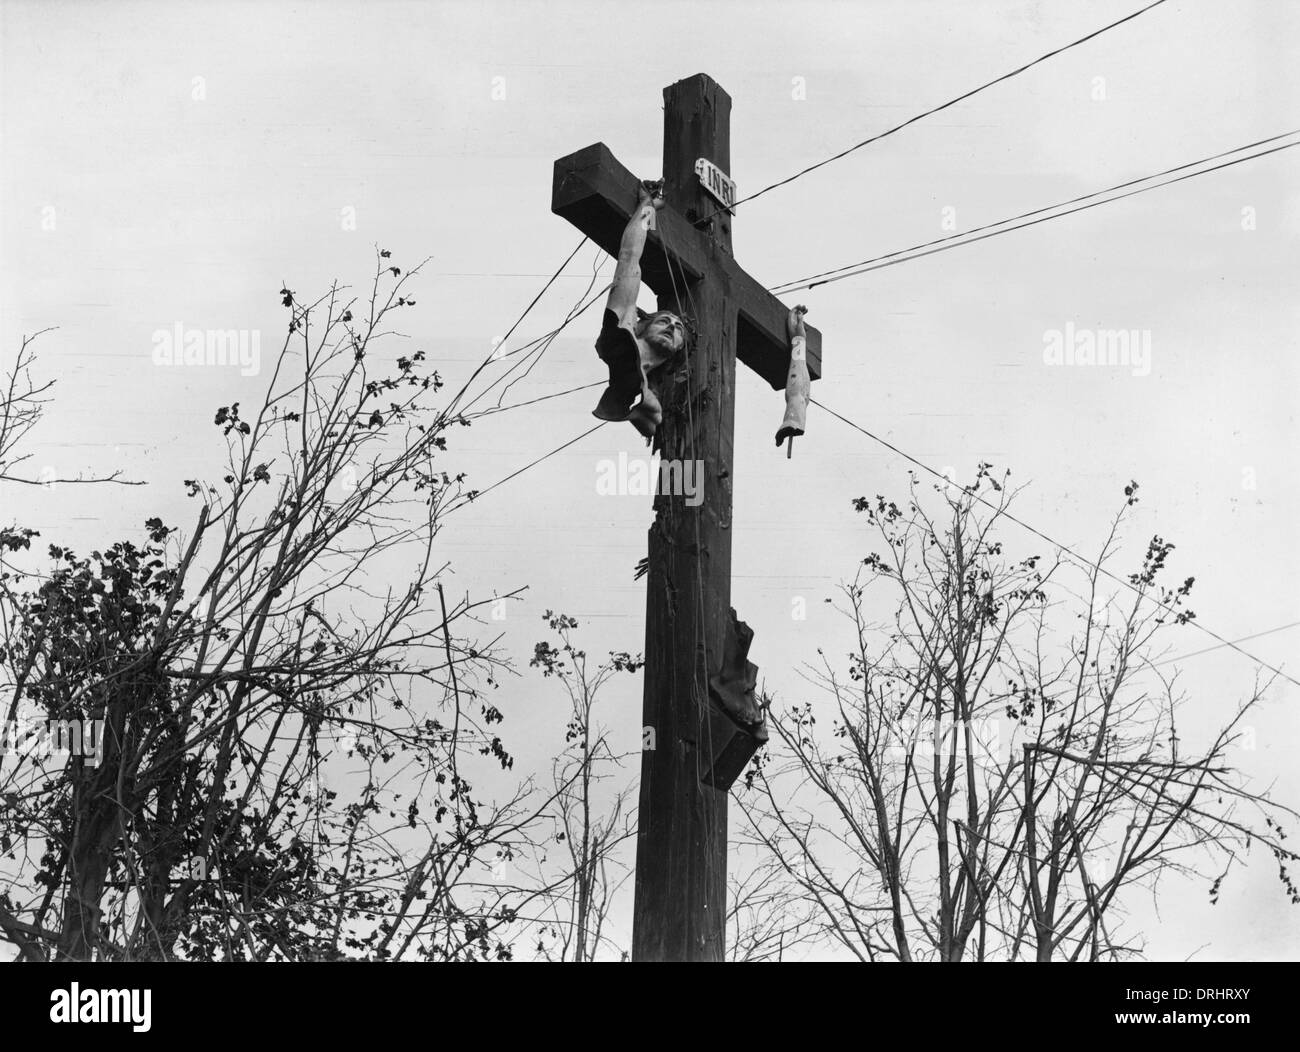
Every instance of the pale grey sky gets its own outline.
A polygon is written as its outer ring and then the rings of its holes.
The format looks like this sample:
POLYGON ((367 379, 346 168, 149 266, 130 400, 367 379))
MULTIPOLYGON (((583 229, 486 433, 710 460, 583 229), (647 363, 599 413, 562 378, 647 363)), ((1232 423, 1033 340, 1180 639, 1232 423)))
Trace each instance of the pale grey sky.
MULTIPOLYGON (((2 512, 76 548, 133 535, 151 515, 182 526, 193 517, 180 480, 215 471, 222 451, 213 408, 260 397, 266 377, 224 369, 154 366, 152 333, 174 327, 261 330, 264 358, 280 343, 282 282, 304 295, 369 279, 376 242, 407 267, 430 255, 406 331, 454 381, 485 355, 579 238, 549 207, 552 161, 598 140, 641 176, 659 175, 663 86, 706 71, 732 95, 732 173, 744 195, 1138 8, 1138 0, 1088 2, 436 3, 6 3, 0 21, 0 343, 9 362, 23 333, 57 324, 38 346, 58 395, 32 449, 38 471, 122 470, 147 488, 24 490, 2 512)), ((968 476, 985 459, 1032 483, 1017 513, 1060 541, 1094 551, 1130 477, 1143 483, 1128 558, 1155 532, 1176 541, 1173 573, 1198 577, 1193 606, 1204 624, 1232 639, 1300 620, 1294 527, 1300 515, 1296 268, 1300 215, 1294 150, 979 244, 798 294, 824 335, 824 375, 813 395, 930 464, 968 476), (1150 330, 1150 372, 1043 364, 1044 333, 1066 327, 1150 330)), ((767 285, 942 236, 946 214, 963 230, 1300 126, 1300 5, 1173 0, 1131 23, 738 209, 736 259, 767 285)), ((791 461, 771 444, 784 401, 742 367, 736 422, 734 605, 757 633, 751 656, 781 699, 801 698, 800 662, 845 649, 845 628, 821 601, 869 549, 851 497, 905 492, 906 464, 816 409, 791 461), (790 618, 795 597, 808 599, 808 620, 790 618)), ((524 667, 548 606, 579 617, 587 650, 642 649, 644 588, 632 578, 650 520, 649 499, 596 493, 600 461, 644 449, 630 426, 610 426, 453 516, 442 536, 458 582, 478 595, 530 586, 503 626, 508 647, 524 667)), ((1260 852, 1213 908, 1202 887, 1165 889, 1147 924, 1151 957, 1296 957, 1300 920, 1277 886, 1273 860, 1260 852)), ((491 418, 455 436, 455 464, 483 487, 593 424, 589 391, 491 418)), ((1255 721, 1258 745, 1241 767, 1290 803, 1300 802, 1300 687, 1277 685, 1255 721)), ((511 401, 598 380, 594 313, 559 339, 511 401)), ((1206 725, 1248 691, 1255 672, 1246 657, 1223 649, 1187 662, 1184 681, 1206 725)), ((544 754, 563 740, 563 698, 520 683, 506 731, 544 754)), ((555 326, 585 287, 595 250, 585 248, 517 334, 528 339, 555 326)), ((639 745, 639 689, 608 698, 603 718, 626 749, 639 745)), ((1300 629, 1247 643, 1262 660, 1288 663, 1300 629)), ((1187 627, 1179 654, 1214 642, 1187 627)))

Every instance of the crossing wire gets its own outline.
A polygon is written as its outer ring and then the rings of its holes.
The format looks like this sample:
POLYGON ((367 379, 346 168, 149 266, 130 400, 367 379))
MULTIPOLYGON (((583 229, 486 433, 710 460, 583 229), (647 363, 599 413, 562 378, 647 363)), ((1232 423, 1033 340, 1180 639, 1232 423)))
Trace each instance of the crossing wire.
MULTIPOLYGON (((1153 668, 1191 658, 1222 649, 1225 644, 1216 644, 1216 645, 1162 660, 1153 663, 1153 668)), ((1300 621, 1293 622, 1236 639, 1233 643, 1241 643, 1260 638, 1300 626, 1300 621)))
POLYGON ((963 232, 774 286, 769 291, 784 294, 816 287, 1008 233, 1160 188, 1300 145, 1300 141, 1287 143, 1146 186, 1112 197, 1102 196, 1130 186, 1156 179, 1291 136, 1300 134, 1300 128, 1292 131, 1157 173, 1078 197, 1068 201, 1027 212, 963 232), (1055 211, 1079 201, 1090 201, 1064 211, 1055 211), (1025 222, 1018 222, 1032 216, 1040 216, 1025 222))
MULTIPOLYGON (((1083 556, 1007 511, 993 504, 978 494, 968 489, 973 498, 1061 551, 1065 552, 1080 562, 1135 592, 1140 598, 1147 599, 1169 613, 1179 614, 1174 608, 1145 592, 1128 580, 1106 569, 1102 565, 1083 556)), ((810 398, 810 402, 859 432, 947 484, 952 484, 947 477, 891 443, 814 399, 810 398)), ((1279 668, 1261 660, 1239 646, 1237 642, 1225 638, 1192 618, 1186 622, 1215 639, 1220 647, 1229 647, 1246 657, 1259 666, 1266 669, 1298 686, 1300 681, 1279 668)))
POLYGON ((545 293, 558 278, 568 264, 588 241, 588 237, 584 235, 569 255, 547 281, 501 340, 502 344, 506 342, 540 300, 545 293))
MULTIPOLYGON (((561 332, 589 310, 609 289, 608 284, 592 296, 583 304, 572 309, 560 325, 539 337, 508 352, 496 356, 498 360, 510 357, 520 352, 541 345, 539 353, 544 353, 561 332)), ((499 404, 474 414, 469 414, 470 408, 489 394, 494 387, 508 377, 517 365, 494 381, 472 399, 460 412, 461 416, 470 415, 472 419, 511 408, 499 404)), ((506 391, 502 391, 499 397, 504 397, 506 391)), ((515 406, 527 404, 532 403, 524 402, 515 406)), ((507 389, 517 380, 507 385, 507 389)))
POLYGON ((546 336, 535 353, 531 353, 519 362, 512 365, 493 385, 508 380, 498 395, 494 408, 501 408, 504 399, 512 387, 527 378, 542 359, 563 330, 589 307, 606 290, 601 290, 586 304, 580 307, 583 299, 591 293, 608 258, 598 244, 595 249, 590 278, 585 289, 562 323, 551 333, 546 336), (512 379, 507 379, 522 368, 522 372, 512 379))
MULTIPOLYGON (((1144 7, 1083 37, 1053 50, 1017 68, 937 106, 918 114, 899 124, 864 140, 832 156, 805 168, 756 192, 733 203, 730 207, 734 209, 738 205, 755 199, 772 190, 790 183, 805 175, 844 157, 866 146, 879 141, 925 118, 947 109, 987 89, 1012 78, 1062 53, 1089 41, 1108 31, 1126 23, 1162 4, 1166 0, 1156 0, 1144 7)), ((708 220, 726 210, 720 207, 704 219, 708 220)))
POLYGON ((580 441, 605 425, 605 420, 596 425, 520 468, 480 491, 473 491, 456 503, 452 504, 444 514, 449 514, 468 504, 473 503, 489 492, 520 476, 532 468, 540 464, 580 441))
POLYGON ((604 385, 608 382, 603 380, 549 394, 509 405, 491 407, 473 414, 468 418, 476 419, 516 409, 587 390, 604 385))
MULTIPOLYGON (((589 240, 587 236, 583 236, 575 247, 538 292, 509 329, 497 346, 504 344, 526 318, 552 284, 558 279, 565 268, 589 240)), ((495 349, 476 368, 469 378, 440 414, 444 421, 455 413, 455 406, 459 399, 467 393, 470 386, 479 375, 495 360, 499 359, 495 349)), ((540 340, 531 342, 537 344, 540 340)))

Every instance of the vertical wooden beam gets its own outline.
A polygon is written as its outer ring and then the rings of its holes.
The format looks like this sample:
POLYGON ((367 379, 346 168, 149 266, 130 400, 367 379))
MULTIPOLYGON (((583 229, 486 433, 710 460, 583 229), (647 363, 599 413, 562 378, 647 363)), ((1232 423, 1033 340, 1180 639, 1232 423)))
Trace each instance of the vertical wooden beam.
MULTIPOLYGON (((702 463, 702 503, 690 508, 681 494, 659 494, 655 501, 656 519, 650 530, 643 721, 654 733, 654 748, 642 751, 632 956, 637 961, 720 961, 725 956, 727 793, 699 780, 711 756, 708 678, 720 665, 730 610, 732 486, 737 313, 728 284, 732 218, 724 212, 709 221, 705 277, 686 288, 678 273, 679 291, 659 296, 660 309, 674 309, 694 323, 695 335, 687 365, 662 385, 664 419, 657 436, 664 460, 702 463)), ((702 73, 665 88, 664 167, 666 203, 693 223, 717 209, 695 176, 695 160, 703 156, 729 172, 729 95, 702 73)))

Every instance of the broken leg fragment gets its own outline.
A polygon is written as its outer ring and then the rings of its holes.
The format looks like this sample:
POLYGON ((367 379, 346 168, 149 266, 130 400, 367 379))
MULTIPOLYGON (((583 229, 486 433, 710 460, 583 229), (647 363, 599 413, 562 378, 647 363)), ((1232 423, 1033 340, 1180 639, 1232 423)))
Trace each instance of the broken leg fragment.
POLYGON ((724 640, 722 666, 719 672, 710 677, 710 693, 719 703, 725 712, 741 725, 753 725, 763 722, 763 713, 755 697, 758 667, 748 660, 748 652, 753 639, 753 631, 747 624, 738 620, 732 608, 724 640))
POLYGON ((732 608, 725 635, 721 670, 709 680, 710 697, 714 703, 706 706, 705 747, 698 753, 703 759, 699 775, 702 782, 722 791, 727 791, 740 775, 756 752, 769 738, 762 708, 754 696, 758 667, 747 659, 753 633, 749 626, 738 620, 732 608))

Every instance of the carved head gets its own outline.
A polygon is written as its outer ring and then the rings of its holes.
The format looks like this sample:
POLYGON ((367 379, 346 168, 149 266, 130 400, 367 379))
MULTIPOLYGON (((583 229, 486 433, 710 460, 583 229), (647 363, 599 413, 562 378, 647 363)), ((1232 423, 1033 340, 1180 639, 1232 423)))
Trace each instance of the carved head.
POLYGON ((680 317, 669 311, 657 311, 639 318, 635 333, 655 352, 661 363, 677 360, 685 350, 687 339, 686 325, 680 317))

